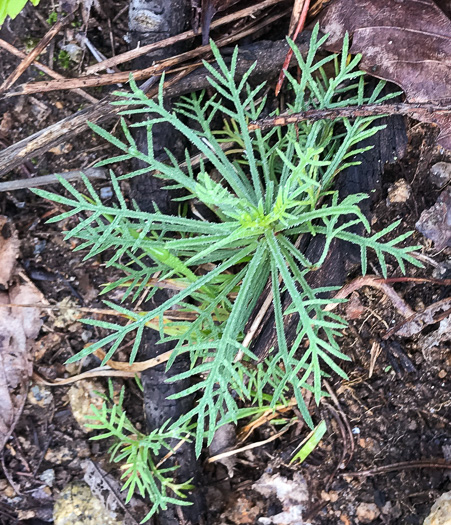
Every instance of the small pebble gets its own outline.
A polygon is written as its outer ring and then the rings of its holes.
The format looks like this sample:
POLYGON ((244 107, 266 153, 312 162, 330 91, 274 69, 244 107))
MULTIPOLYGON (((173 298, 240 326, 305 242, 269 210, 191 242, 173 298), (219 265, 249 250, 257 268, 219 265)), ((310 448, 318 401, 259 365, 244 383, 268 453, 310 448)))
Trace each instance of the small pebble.
POLYGON ((100 195, 101 199, 108 199, 112 198, 113 194, 113 191, 111 187, 107 186, 106 187, 102 187, 100 190, 100 195))
POLYGON ((80 427, 86 432, 93 431, 85 424, 90 423, 96 424, 96 422, 92 420, 87 420, 86 416, 93 414, 91 407, 92 404, 98 409, 100 409, 104 400, 98 393, 106 394, 104 386, 97 381, 89 379, 89 380, 82 381, 71 386, 68 392, 68 396, 73 415, 80 427))
POLYGON ((371 523, 379 517, 380 513, 379 509, 376 504, 372 503, 361 503, 356 510, 356 515, 358 519, 361 523, 371 523))
POLYGON ((55 502, 54 509, 54 525, 121 525, 119 521, 112 517, 111 513, 107 511, 99 499, 94 496, 89 487, 85 483, 75 482, 65 487, 61 492, 55 502))
POLYGON ((430 515, 424 520, 424 525, 451 525, 451 492, 448 492, 441 495, 434 504, 431 509, 430 515))
POLYGON ((407 183, 405 179, 400 179, 395 182, 395 184, 389 187, 388 192, 386 203, 388 207, 396 203, 404 203, 410 198, 411 192, 411 186, 407 183))
POLYGON ((432 182, 436 187, 441 188, 451 180, 451 163, 445 162, 438 162, 432 166, 430 178, 432 182))
POLYGON ((52 487, 55 479, 55 471, 52 469, 48 469, 44 471, 39 475, 39 479, 45 483, 48 487, 52 487))
POLYGON ((33 405, 36 405, 42 408, 47 408, 52 404, 53 400, 53 395, 49 388, 45 387, 44 385, 40 385, 34 384, 29 390, 27 398, 29 403, 33 405))

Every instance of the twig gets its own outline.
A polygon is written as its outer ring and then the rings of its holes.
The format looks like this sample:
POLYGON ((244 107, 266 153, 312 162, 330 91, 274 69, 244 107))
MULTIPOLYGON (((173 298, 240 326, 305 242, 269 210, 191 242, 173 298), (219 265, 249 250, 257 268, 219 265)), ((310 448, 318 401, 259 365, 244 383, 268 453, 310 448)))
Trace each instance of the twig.
MULTIPOLYGON (((196 37, 199 33, 192 30, 185 32, 157 42, 143 46, 121 54, 94 65, 89 66, 86 71, 89 75, 104 70, 109 67, 116 66, 122 63, 128 62, 138 57, 146 54, 157 49, 169 46, 173 44, 187 39, 196 37)), ((246 8, 216 20, 211 23, 211 29, 218 27, 225 24, 253 14, 257 11, 281 2, 278 0, 265 0, 259 4, 246 8)))
POLYGON ((0 192, 11 191, 27 188, 33 188, 51 184, 58 183, 58 176, 69 181, 77 180, 81 179, 82 174, 84 175, 89 179, 107 179, 107 170, 103 168, 89 168, 83 171, 72 171, 55 174, 51 174, 33 178, 16 180, 0 183, 0 192))
MULTIPOLYGON (((55 79, 62 79, 66 78, 49 67, 35 60, 31 65, 35 67, 46 74, 55 79)), ((0 38, 0 47, 4 49, 14 55, 24 60, 28 55, 4 40, 0 38)), ((81 89, 77 89, 73 91, 79 95, 84 98, 91 103, 96 103, 100 101, 81 89)))
POLYGON ((325 489, 327 491, 338 470, 341 468, 346 468, 353 456, 355 447, 354 442, 354 438, 349 421, 341 406, 335 393, 329 383, 324 379, 324 384, 336 408, 333 407, 323 399, 322 403, 325 405, 332 414, 338 424, 343 441, 343 449, 341 457, 333 472, 328 478, 325 484, 325 489), (348 454, 348 444, 350 449, 348 454))
POLYGON ((267 118, 252 122, 248 126, 248 130, 264 129, 269 127, 284 126, 307 120, 313 122, 324 119, 333 120, 340 118, 352 118, 379 115, 407 115, 418 120, 424 120, 425 116, 429 116, 434 113, 446 116, 451 112, 451 106, 445 106, 429 103, 420 103, 416 104, 402 103, 396 104, 370 104, 364 107, 347 106, 335 109, 315 109, 289 115, 285 114, 274 117, 267 118))
MULTIPOLYGON (((130 364, 125 362, 121 362, 109 360, 106 366, 98 367, 93 369, 69 378, 57 379, 52 382, 47 381, 34 371, 32 377, 36 383, 44 384, 50 386, 62 386, 93 377, 134 377, 145 370, 155 367, 169 360, 174 350, 170 350, 161 354, 155 358, 130 364)), ((94 354, 101 359, 105 356, 104 352, 97 350, 94 354)), ((186 352, 190 349, 187 346, 180 349, 180 353, 186 352)))
MULTIPOLYGON (((76 36, 76 40, 82 45, 87 47, 90 52, 97 62, 99 63, 107 59, 94 45, 86 35, 80 35, 80 34, 76 36)), ((110 74, 115 72, 119 72, 119 70, 116 66, 115 68, 109 67, 106 71, 110 74)))
POLYGON ((132 378, 136 376, 137 372, 130 372, 115 370, 109 368, 103 367, 99 367, 94 369, 72 377, 63 379, 58 379, 53 382, 47 381, 34 371, 32 375, 32 380, 36 383, 55 387, 60 386, 64 386, 82 380, 91 378, 104 377, 123 377, 132 378))
POLYGON ((58 22, 48 31, 37 45, 22 61, 18 66, 4 82, 0 87, 0 93, 4 92, 10 88, 22 74, 42 52, 50 42, 67 23, 72 19, 73 15, 70 14, 58 22))
POLYGON ((341 474, 341 476, 360 477, 366 477, 398 470, 407 470, 419 468, 434 468, 451 469, 451 463, 439 460, 438 461, 424 460, 418 460, 420 461, 404 462, 395 463, 366 470, 357 472, 346 472, 341 474))
POLYGON ((340 433, 342 438, 343 449, 339 460, 332 473, 328 477, 325 483, 325 490, 328 491, 330 485, 340 467, 345 466, 345 460, 347 453, 348 448, 347 445, 347 439, 346 430, 344 426, 343 422, 339 414, 331 404, 324 401, 322 401, 323 406, 327 408, 332 415, 336 422, 339 428, 340 433))
MULTIPOLYGON (((126 316, 120 312, 112 309, 107 309, 83 307, 76 306, 48 305, 38 303, 32 304, 4 303, 0 303, 0 308, 34 308, 50 310, 75 310, 78 312, 82 312, 126 318, 126 316)), ((177 320, 192 321, 196 319, 198 315, 194 312, 186 312, 179 310, 166 310, 163 314, 163 318, 167 320, 177 320)), ((141 311, 140 313, 149 313, 141 311)))
MULTIPOLYGON (((150 67, 140 70, 135 70, 99 76, 98 75, 86 76, 82 76, 78 78, 29 83, 21 85, 16 90, 5 95, 7 97, 11 97, 20 95, 47 92, 59 90, 79 88, 96 87, 120 83, 125 83, 129 81, 130 75, 132 75, 135 81, 144 80, 155 75, 160 75, 169 68, 177 66, 190 59, 198 57, 204 57, 209 54, 211 50, 210 45, 206 45, 172 57, 150 67)), ((271 24, 286 15, 288 11, 285 10, 267 18, 262 22, 230 36, 224 38, 216 42, 217 47, 223 47, 252 34, 259 29, 271 24)))
MULTIPOLYGON (((299 34, 304 28, 310 4, 310 0, 303 0, 303 5, 296 28, 292 37, 292 40, 295 41, 299 34)), ((282 67, 276 87, 275 92, 275 96, 278 96, 284 80, 285 76, 285 70, 289 67, 293 53, 293 51, 290 47, 282 67)))
POLYGON ((22 493, 16 485, 11 476, 7 468, 6 467, 4 459, 4 451, 3 448, 0 452, 2 469, 5 476, 7 480, 17 495, 19 496, 23 495, 22 493))

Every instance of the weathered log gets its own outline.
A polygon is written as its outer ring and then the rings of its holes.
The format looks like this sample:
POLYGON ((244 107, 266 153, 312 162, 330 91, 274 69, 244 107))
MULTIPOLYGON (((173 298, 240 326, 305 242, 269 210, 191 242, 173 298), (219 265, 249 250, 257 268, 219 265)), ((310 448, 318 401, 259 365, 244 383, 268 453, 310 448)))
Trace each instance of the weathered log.
MULTIPOLYGON (((158 428, 169 419, 174 422, 192 409, 195 401, 194 396, 174 400, 169 397, 191 386, 190 380, 167 382, 172 377, 188 369, 190 364, 188 355, 182 355, 168 371, 165 364, 147 370, 142 373, 142 379, 146 422, 150 431, 158 428)), ((185 31, 189 18, 190 8, 188 0, 132 0, 130 4, 129 21, 132 49, 138 44, 147 45, 185 31)), ((155 517, 157 525, 177 525, 182 522, 193 525, 201 522, 206 508, 203 495, 201 477, 201 466, 195 455, 194 442, 185 442, 165 463, 164 467, 179 466, 174 475, 179 483, 191 480, 195 488, 189 497, 192 507, 178 507, 171 505, 155 517)), ((163 213, 177 215, 178 203, 173 201, 174 193, 164 189, 165 182, 149 174, 131 178, 130 183, 131 196, 137 203, 141 210, 153 210, 155 203, 163 213)), ((153 147, 156 157, 164 160, 166 147, 178 158, 183 159, 184 143, 180 138, 175 136, 173 127, 166 123, 160 123, 153 126, 153 147)), ((138 354, 139 361, 150 359, 174 348, 174 343, 160 343, 158 331, 145 330, 138 354)), ((137 59, 133 65, 139 69, 146 68, 154 62, 184 51, 187 42, 182 42, 168 48, 162 48, 137 59)), ((147 134, 145 128, 136 128, 134 137, 140 150, 147 151, 147 134)), ((152 307, 169 299, 173 291, 163 289, 157 291, 152 300, 152 307)), ((133 169, 141 169, 147 165, 135 159, 133 169)))

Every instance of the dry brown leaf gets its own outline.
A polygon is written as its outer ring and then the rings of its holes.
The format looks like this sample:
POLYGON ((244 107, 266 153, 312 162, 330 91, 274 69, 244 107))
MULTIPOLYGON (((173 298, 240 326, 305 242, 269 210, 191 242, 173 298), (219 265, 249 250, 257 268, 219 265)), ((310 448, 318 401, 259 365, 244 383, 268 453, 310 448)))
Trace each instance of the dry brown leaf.
MULTIPOLYGON (((347 31, 352 38, 351 54, 363 53, 360 68, 372 75, 395 83, 404 90, 409 103, 421 103, 430 102, 447 105, 451 104, 451 21, 432 0, 353 0, 335 0, 320 16, 320 26, 322 31, 330 35, 325 47, 332 51, 340 51, 343 37, 347 31)), ((451 150, 451 113, 432 113, 422 112, 416 117, 420 120, 436 124, 442 129, 437 143, 451 150)))
POLYGON ((6 287, 15 266, 19 248, 19 242, 17 232, 12 223, 4 216, 0 216, 0 262, 1 260, 0 269, 0 285, 6 287))
POLYGON ((427 326, 435 324, 440 321, 441 322, 451 315, 451 298, 447 298, 436 302, 424 309, 424 311, 416 314, 399 328, 395 333, 400 336, 405 337, 411 337, 421 331, 427 326))
MULTIPOLYGON (((32 373, 31 343, 37 336, 41 326, 40 312, 37 308, 0 307, 0 451, 2 450, 8 437, 16 422, 25 401, 28 380, 32 373)), ((0 297, 0 303, 5 304, 14 302, 19 303, 39 303, 44 299, 40 291, 31 283, 15 285, 9 292, 1 292, 0 297)))
POLYGON ((439 251, 446 247, 451 247, 451 186, 448 186, 440 195, 436 203, 430 208, 422 212, 420 218, 415 225, 416 229, 426 237, 434 241, 435 245, 435 249, 439 251))

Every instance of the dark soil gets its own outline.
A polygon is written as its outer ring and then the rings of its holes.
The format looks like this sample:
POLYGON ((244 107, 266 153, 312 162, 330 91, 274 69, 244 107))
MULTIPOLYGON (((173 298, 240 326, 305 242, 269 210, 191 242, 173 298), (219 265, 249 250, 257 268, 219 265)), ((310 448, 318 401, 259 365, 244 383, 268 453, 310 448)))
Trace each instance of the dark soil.
MULTIPOLYGON (((333 375, 328 381, 334 396, 319 407, 310 406, 314 421, 326 420, 328 432, 318 447, 301 466, 289 465, 291 454, 308 433, 304 425, 295 426, 278 440, 238 455, 233 479, 221 465, 205 465, 204 480, 212 524, 254 524, 260 516, 271 516, 282 511, 281 503, 274 498, 262 498, 251 486, 265 473, 291 478, 299 472, 306 481, 310 498, 303 518, 314 525, 371 523, 375 524, 421 524, 437 497, 451 489, 450 471, 440 468, 409 468, 412 461, 451 459, 450 342, 433 347, 422 347, 424 336, 433 334, 438 325, 428 326, 423 333, 409 338, 394 337, 382 342, 382 335, 402 319, 382 292, 366 287, 356 292, 364 310, 359 318, 352 320, 342 339, 342 350, 353 359, 345 367, 349 380, 345 382, 333 375), (404 462, 390 471, 359 477, 349 474, 404 462), (381 343, 381 354, 375 359, 374 347, 381 343), (352 436, 346 431, 346 421, 352 430, 352 436)), ((0 473, 0 524, 27 524, 52 523, 53 500, 70 481, 83 479, 83 461, 88 458, 108 470, 107 443, 92 441, 74 419, 67 398, 67 387, 46 387, 54 395, 50 406, 27 403, 3 454, 4 473, 0 473), (42 480, 42 472, 52 469, 56 479, 51 487, 42 480)), ((21 239, 20 265, 52 305, 65 300, 76 306, 102 307, 98 294, 102 284, 118 278, 114 269, 106 269, 102 257, 83 262, 84 252, 72 252, 73 244, 62 239, 70 223, 46 224, 45 220, 62 209, 38 198, 27 190, 0 194, 1 213, 12 219, 21 239)), ((435 203, 439 193, 429 179, 430 167, 438 161, 451 161, 451 154, 434 146, 437 129, 408 121, 409 146, 405 157, 386 169, 383 180, 384 194, 373 210, 375 228, 381 229, 395 220, 402 219, 398 232, 413 230, 422 211, 435 203), (405 202, 387 206, 386 198, 389 187, 401 177, 410 185, 411 195, 405 202)), ((86 101, 68 91, 0 100, 0 139, 5 147, 78 110, 86 101)), ((71 319, 63 321, 59 313, 47 313, 36 347, 35 371, 43 378, 65 377, 100 364, 96 358, 87 359, 78 370, 62 364, 89 342, 97 340, 101 332, 71 319)), ((111 154, 110 147, 94 135, 80 135, 62 151, 48 153, 7 175, 11 180, 30 176, 88 167, 111 154)), ((404 282, 392 286, 415 311, 451 295, 450 289, 436 284, 404 282)), ((416 231, 412 243, 424 246, 422 252, 436 264, 426 264, 424 269, 408 268, 408 276, 450 278, 449 248, 437 253, 432 244, 416 231)), ((0 34, 23 50, 27 39, 39 40, 48 28, 27 9, 24 15, 0 34)), ((107 16, 93 15, 88 35, 103 54, 111 56, 107 16)), ((133 420, 143 426, 142 398, 133 380, 126 380, 126 405, 133 420)), ((127 12, 114 22, 115 53, 126 51, 127 12)), ((0 83, 4 80, 19 61, 0 49, 0 83)), ((246 444, 269 438, 274 429, 266 424, 251 435, 246 444)), ((65 75, 77 74, 75 63, 68 71, 61 68, 57 58, 61 34, 53 51, 55 69, 65 75)), ((50 14, 50 8, 42 3, 38 10, 44 21, 50 14)), ((117 14, 127 3, 120 0, 110 10, 117 14)), ((37 76, 32 67, 20 81, 37 76)), ((98 190, 110 188, 108 181, 95 184, 98 190)), ((388 270, 390 276, 401 275, 395 265, 388 270)), ((39 60, 48 64, 48 49, 39 60)), ((90 92, 100 98, 107 92, 90 92)), ((112 470, 113 476, 120 477, 118 470, 112 470)), ((126 353, 116 358, 127 360, 126 353)))

